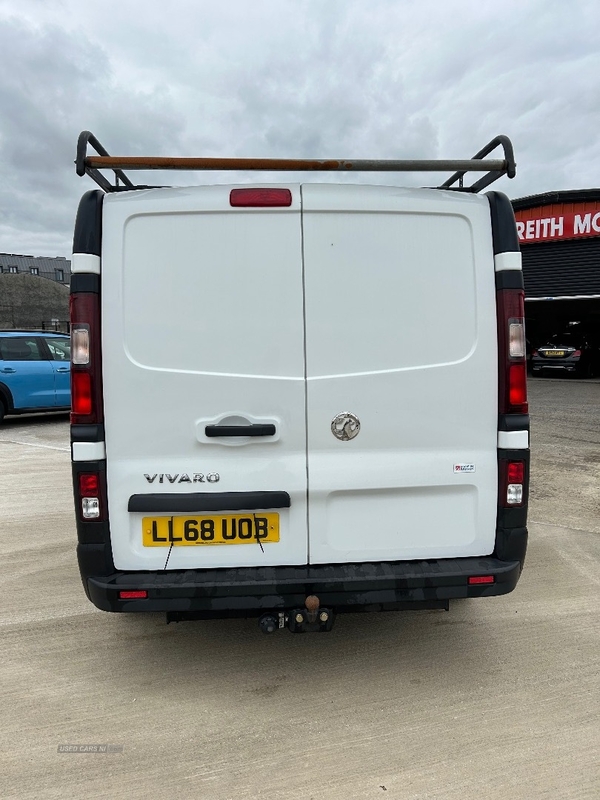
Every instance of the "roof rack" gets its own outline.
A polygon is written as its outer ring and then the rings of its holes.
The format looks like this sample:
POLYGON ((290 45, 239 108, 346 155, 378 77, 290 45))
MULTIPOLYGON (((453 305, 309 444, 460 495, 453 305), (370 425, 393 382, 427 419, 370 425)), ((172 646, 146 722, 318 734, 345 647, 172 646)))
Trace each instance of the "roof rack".
POLYGON ((512 143, 507 136, 498 135, 470 159, 462 160, 371 160, 331 159, 325 160, 305 159, 239 158, 179 158, 175 157, 111 156, 90 131, 83 131, 79 137, 77 146, 76 171, 79 176, 88 175, 106 192, 126 191, 153 187, 134 184, 123 170, 186 170, 201 171, 220 170, 301 171, 433 172, 452 170, 453 174, 439 188, 476 193, 504 175, 514 179, 517 172, 512 143), (467 187, 463 184, 466 172, 485 172, 483 176, 467 187), (503 150, 503 159, 484 159, 500 146, 503 150), (113 170, 115 180, 114 185, 101 173, 101 169, 113 170), (96 154, 88 155, 88 144, 95 150, 96 154))

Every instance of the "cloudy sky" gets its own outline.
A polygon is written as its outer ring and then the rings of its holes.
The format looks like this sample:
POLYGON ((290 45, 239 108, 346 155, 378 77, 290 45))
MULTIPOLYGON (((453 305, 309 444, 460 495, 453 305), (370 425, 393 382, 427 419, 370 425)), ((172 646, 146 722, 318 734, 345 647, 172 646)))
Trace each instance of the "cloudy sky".
MULTIPOLYGON (((513 139, 518 165, 518 177, 495 184, 512 198, 556 189, 600 187, 600 24, 598 0, 333 0, 101 0, 0 0, 0 252, 70 256, 74 214, 80 194, 95 186, 89 178, 76 178, 73 163, 77 135, 89 128, 113 155, 248 156, 340 158, 468 158, 499 132, 513 139)), ((138 182, 189 183, 246 180, 249 175, 134 173, 138 182)), ((444 175, 353 175, 349 179, 429 186, 444 175)), ((285 180, 281 174, 260 179, 285 180)))

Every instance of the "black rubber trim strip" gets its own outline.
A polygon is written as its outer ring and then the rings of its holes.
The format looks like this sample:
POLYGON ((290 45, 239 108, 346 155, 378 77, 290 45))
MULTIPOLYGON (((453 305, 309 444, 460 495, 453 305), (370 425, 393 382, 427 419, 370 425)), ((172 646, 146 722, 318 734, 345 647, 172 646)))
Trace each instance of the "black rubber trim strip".
POLYGON ((216 437, 264 436, 272 436, 276 434, 276 426, 273 424, 252 424, 248 425, 209 425, 205 427, 205 432, 206 436, 211 438, 216 437))
POLYGON ((530 418, 528 414, 500 414, 498 418, 498 430, 506 432, 521 431, 530 431, 530 418))
POLYGON ((490 208, 492 229, 493 249, 494 255, 506 252, 514 252, 520 250, 518 237, 514 213, 512 205, 508 198, 504 193, 496 191, 489 191, 486 195, 490 204, 490 208))
POLYGON ((102 205, 104 194, 101 190, 92 190, 85 193, 80 200, 76 218, 72 252, 101 256, 102 227, 102 205))
MULTIPOLYGON (((72 472, 75 519, 78 542, 77 549, 77 556, 82 583, 87 596, 91 599, 89 594, 88 577, 93 576, 110 575, 115 572, 110 537, 110 528, 108 520, 99 521, 82 519, 81 511, 78 501, 78 477, 80 473, 91 472, 99 473, 103 494, 106 486, 106 461, 72 462, 72 472)), ((107 501, 104 496, 103 502, 107 501)))
MULTIPOLYGON (((97 607, 109 611, 145 612, 150 611, 185 611, 202 610, 215 612, 248 610, 257 612, 302 606, 308 594, 316 594, 323 606, 360 608, 371 604, 401 602, 422 602, 467 597, 479 597, 506 594, 515 588, 521 572, 520 561, 503 561, 491 556, 478 557, 407 562, 360 563, 305 566, 292 566, 145 572, 119 572, 103 577, 90 574, 87 582, 90 598, 97 607), (148 590, 148 599, 129 601, 118 599, 119 590, 148 590), (495 579, 493 584, 468 585, 468 577, 473 575, 493 575, 495 579)), ((80 547, 78 551, 81 564, 84 548, 80 547)))
POLYGON ((288 508, 291 504, 290 495, 284 491, 259 491, 253 492, 193 493, 184 494, 178 493, 135 494, 129 498, 128 507, 128 512, 147 512, 171 514, 181 512, 194 514, 206 511, 228 511, 282 508, 288 508))
POLYGON ((79 424, 71 426, 71 442, 101 442, 105 441, 105 432, 103 424, 79 424))
POLYGON ((524 282, 522 270, 502 270, 495 273, 495 284, 497 290, 506 289, 519 289, 524 290, 524 282))
POLYGON ((91 293, 100 294, 100 277, 98 274, 86 273, 73 273, 71 277, 70 292, 71 294, 78 293, 91 293))
POLYGON ((514 527, 516 528, 502 529, 497 529, 494 555, 501 560, 505 561, 518 560, 523 567, 526 555, 528 542, 528 532, 526 527, 514 527))

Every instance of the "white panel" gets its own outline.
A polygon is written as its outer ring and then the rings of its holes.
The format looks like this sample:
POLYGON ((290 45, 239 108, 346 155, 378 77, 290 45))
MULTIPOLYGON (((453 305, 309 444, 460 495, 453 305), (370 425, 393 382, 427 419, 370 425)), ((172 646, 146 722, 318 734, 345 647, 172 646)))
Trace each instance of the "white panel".
POLYGON ((517 252, 506 252, 494 255, 495 272, 511 270, 522 270, 522 258, 520 252, 516 251, 517 252))
POLYGON ((529 433, 526 431, 498 431, 498 447, 502 449, 527 449, 529 446, 529 433))
POLYGON ((83 461, 89 461, 104 460, 106 456, 105 442, 73 442, 71 446, 72 448, 72 460, 76 462, 83 461))
POLYGON ((437 191, 365 187, 303 186, 306 307, 310 563, 331 563, 488 555, 494 548, 497 499, 497 347, 494 270, 488 200, 437 191), (340 412, 353 412, 361 422, 360 434, 350 441, 339 441, 331 433, 331 420, 340 412), (474 464, 474 472, 455 472, 455 464, 474 464))
POLYGON ((103 358, 108 496, 113 555, 117 569, 163 569, 169 554, 168 569, 303 564, 307 562, 307 497, 301 229, 298 187, 289 186, 294 198, 291 209, 232 209, 228 201, 231 185, 143 191, 104 198, 103 269, 103 358), (127 502, 132 493, 287 491, 291 496, 291 509, 280 509, 280 543, 267 544, 202 546, 168 548, 142 546, 142 514, 127 513, 127 502), (235 445, 203 436, 204 425, 232 416, 250 421, 268 420, 277 425, 278 437, 253 437, 235 445), (219 474, 219 482, 192 482, 195 475, 219 474))
POLYGON ((259 214, 230 209, 225 213, 199 214, 138 214, 127 221, 124 237, 123 308, 124 342, 132 361, 143 368, 229 375, 252 375, 302 378, 304 373, 302 331, 298 329, 302 302, 300 233, 298 213, 283 214, 269 210, 259 214))
POLYGON ((307 302, 307 373, 309 378, 337 375, 366 373, 456 363, 468 357, 476 342, 475 277, 469 220, 460 215, 430 215, 407 212, 394 214, 369 211, 364 213, 329 212, 304 215, 305 242, 307 302))
POLYGON ((437 558, 448 556, 469 555, 477 540, 477 487, 462 483, 451 487, 447 485, 407 487, 387 490, 368 490, 330 493, 327 502, 327 547, 347 561, 437 558), (443 505, 446 523, 441 524, 439 511, 443 505), (431 530, 437 531, 437 536, 432 537, 431 530))
POLYGON ((101 270, 101 261, 100 257, 93 254, 73 253, 71 257, 71 271, 73 274, 80 273, 85 273, 100 274, 101 270))

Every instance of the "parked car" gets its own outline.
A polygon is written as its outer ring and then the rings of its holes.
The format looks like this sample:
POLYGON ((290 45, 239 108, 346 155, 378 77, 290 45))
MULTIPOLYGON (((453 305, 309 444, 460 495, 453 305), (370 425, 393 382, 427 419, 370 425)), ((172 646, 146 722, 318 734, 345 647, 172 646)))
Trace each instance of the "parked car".
POLYGON ((553 335, 547 343, 533 351, 531 361, 533 375, 552 372, 556 374, 574 374, 580 377, 592 377, 600 372, 600 349, 592 344, 585 332, 578 330, 569 330, 553 335))
POLYGON ((0 331, 0 423, 5 415, 47 411, 70 410, 70 339, 66 334, 35 331, 0 331))

